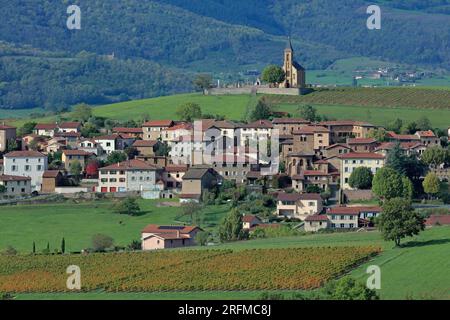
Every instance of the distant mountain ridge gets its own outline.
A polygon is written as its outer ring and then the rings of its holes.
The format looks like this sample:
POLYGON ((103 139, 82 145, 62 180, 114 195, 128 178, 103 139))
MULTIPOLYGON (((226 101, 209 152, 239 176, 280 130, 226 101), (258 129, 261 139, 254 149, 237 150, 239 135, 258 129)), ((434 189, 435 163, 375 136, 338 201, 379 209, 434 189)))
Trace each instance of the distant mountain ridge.
POLYGON ((58 0, 22 0, 19 5, 14 1, 0 0, 3 15, 0 24, 0 40, 16 45, 23 49, 25 44, 50 54, 57 52, 73 58, 84 51, 99 57, 114 54, 116 62, 104 61, 101 74, 116 81, 111 91, 111 81, 103 81, 80 64, 68 73, 69 67, 47 60, 44 64, 26 59, 11 61, 11 57, 0 56, 0 100, 0 108, 27 108, 43 106, 56 109, 86 100, 107 102, 192 90, 189 78, 196 72, 205 72, 230 74, 252 69, 259 69, 270 63, 280 63, 287 34, 292 36, 298 60, 308 69, 325 69, 338 59, 359 56, 428 67, 450 69, 450 15, 446 14, 450 1, 445 0, 423 1, 376 1, 382 8, 382 31, 370 31, 365 27, 367 16, 365 10, 370 3, 362 0, 188 0, 155 0, 151 1, 131 0, 112 1, 96 0, 77 0, 82 12, 82 30, 70 31, 66 27, 68 1, 58 0), (48 91, 41 97, 37 97, 36 80, 29 72, 18 72, 32 67, 34 74, 44 73, 48 79, 41 79, 48 91), (76 87, 84 92, 74 98, 63 97, 67 86, 76 87), (144 61, 146 65, 137 77, 133 61, 144 61), (132 90, 124 90, 133 81, 138 81, 132 90), (158 77, 151 75, 153 68, 158 77), (67 75, 61 81, 61 73, 67 75))

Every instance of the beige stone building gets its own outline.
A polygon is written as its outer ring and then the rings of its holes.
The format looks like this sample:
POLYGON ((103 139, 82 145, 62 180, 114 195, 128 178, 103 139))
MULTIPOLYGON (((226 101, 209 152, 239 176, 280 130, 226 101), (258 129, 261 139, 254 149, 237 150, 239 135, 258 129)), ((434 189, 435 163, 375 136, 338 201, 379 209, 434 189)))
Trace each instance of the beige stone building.
POLYGON ((5 195, 11 196, 15 196, 26 195, 31 193, 31 177, 20 176, 6 175, 0 174, 0 185, 4 186, 6 192, 0 194, 0 196, 5 195))
POLYGON ((274 128, 274 129, 278 129, 279 133, 280 136, 285 135, 292 135, 293 132, 301 129, 306 126, 310 125, 310 121, 305 120, 300 118, 277 118, 272 121, 274 128))
POLYGON ((142 125, 143 137, 144 140, 161 140, 163 137, 163 131, 175 125, 175 124, 173 120, 156 120, 152 121, 148 121, 142 125))
POLYGON ((384 167, 385 161, 385 156, 381 154, 373 153, 349 153, 339 157, 341 161, 340 171, 341 177, 341 190, 352 190, 349 184, 349 180, 351 175, 356 168, 365 167, 369 168, 375 176, 375 174, 380 168, 384 167))
POLYGON ((277 199, 277 216, 283 216, 289 218, 295 218, 303 220, 308 216, 317 214, 323 211, 323 202, 320 194, 309 194, 291 193, 293 194, 285 193, 279 193, 277 199))
POLYGON ((205 191, 210 190, 216 186, 221 182, 221 178, 219 174, 213 169, 206 166, 199 166, 195 167, 191 167, 184 175, 182 179, 183 180, 182 187, 182 192, 180 196, 180 202, 200 202, 205 191))
POLYGON ((7 151, 9 141, 14 141, 16 138, 16 128, 14 127, 0 124, 0 152, 4 152, 7 151))

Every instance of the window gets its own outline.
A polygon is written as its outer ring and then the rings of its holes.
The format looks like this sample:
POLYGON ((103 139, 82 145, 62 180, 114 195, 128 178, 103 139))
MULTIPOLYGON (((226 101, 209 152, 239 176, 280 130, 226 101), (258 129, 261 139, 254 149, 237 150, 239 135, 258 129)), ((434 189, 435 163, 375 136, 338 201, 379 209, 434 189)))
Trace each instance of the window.
POLYGON ((29 165, 25 165, 25 171, 30 171, 31 170, 31 166, 29 165))
POLYGON ((110 178, 110 180, 108 181, 113 182, 117 182, 117 179, 115 178, 110 178))
POLYGON ((41 165, 37 165, 37 171, 42 171, 42 166, 41 165))
POLYGON ((340 228, 345 228, 345 224, 340 224, 340 228))
POLYGON ((17 171, 17 166, 13 165, 12 167, 11 165, 11 171, 17 171))

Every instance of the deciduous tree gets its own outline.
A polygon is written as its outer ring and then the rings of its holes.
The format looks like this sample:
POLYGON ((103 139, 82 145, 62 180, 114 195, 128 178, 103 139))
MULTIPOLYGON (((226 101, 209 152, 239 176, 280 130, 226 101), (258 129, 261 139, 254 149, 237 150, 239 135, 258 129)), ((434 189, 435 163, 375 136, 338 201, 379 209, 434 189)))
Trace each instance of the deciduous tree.
POLYGON ((369 168, 365 167, 359 167, 354 170, 351 175, 349 179, 349 185, 353 188, 363 190, 371 189, 372 185, 373 175, 372 171, 369 168))

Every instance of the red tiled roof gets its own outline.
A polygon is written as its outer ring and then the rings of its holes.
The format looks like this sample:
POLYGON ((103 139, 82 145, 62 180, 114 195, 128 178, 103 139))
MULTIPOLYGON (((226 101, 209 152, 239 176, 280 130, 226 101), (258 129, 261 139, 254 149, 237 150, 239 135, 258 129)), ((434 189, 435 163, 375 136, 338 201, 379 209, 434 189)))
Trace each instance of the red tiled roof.
POLYGON ((158 144, 158 141, 154 140, 136 140, 133 144, 132 146, 135 147, 153 147, 158 144))
POLYGON ((29 151, 13 151, 4 155, 4 157, 12 158, 15 157, 46 157, 45 155, 37 151, 27 150, 29 151))
POLYGON ((6 175, 0 175, 0 181, 27 181, 32 179, 29 177, 20 176, 6 175))
POLYGON ((253 221, 255 219, 259 220, 260 222, 260 219, 255 215, 246 215, 242 217, 242 222, 249 223, 253 221))
POLYGON ((170 127, 174 124, 173 120, 154 120, 152 121, 144 122, 143 127, 170 127))
POLYGON ((282 192, 278 194, 278 198, 277 196, 278 201, 289 201, 308 200, 314 200, 321 201, 322 199, 320 195, 321 194, 310 193, 310 194, 290 193, 292 194, 282 192))
POLYGON ((427 131, 420 131, 416 132, 416 136, 417 135, 420 137, 432 137, 430 138, 436 137, 435 133, 433 131, 429 130, 427 131))
POLYGON ((145 227, 141 232, 143 234, 151 234, 155 236, 160 237, 164 239, 176 239, 189 238, 191 237, 191 233, 197 229, 201 229, 196 226, 164 226, 151 224, 145 227))
POLYGON ((35 124, 37 125, 33 128, 36 130, 53 130, 58 128, 57 124, 55 123, 51 124, 47 124, 39 123, 40 124, 35 124))
POLYGON ((81 123, 79 122, 66 122, 59 124, 58 127, 61 128, 75 129, 81 126, 81 123))
POLYGON ((323 172, 318 170, 305 170, 304 172, 303 170, 303 175, 306 176, 328 176, 328 173, 323 172))
POLYGON ((119 127, 115 127, 114 129, 113 127, 113 132, 122 133, 127 133, 142 134, 143 132, 142 128, 133 128, 119 127))
POLYGON ((48 170, 44 172, 43 177, 44 178, 56 178, 60 172, 59 170, 48 170))
POLYGON ((309 215, 311 216, 306 217, 305 221, 309 222, 309 221, 313 222, 318 221, 329 221, 327 215, 309 215))
POLYGON ((383 159, 385 158, 383 155, 375 153, 349 153, 341 155, 340 154, 339 158, 344 159, 383 159))
MULTIPOLYGON (((400 147, 404 150, 413 149, 420 146, 425 146, 420 142, 404 142, 400 143, 400 147)), ((394 142, 386 142, 382 143, 375 149, 376 151, 385 150, 389 150, 393 149, 396 145, 398 143, 394 142)))
POLYGON ((444 225, 450 225, 450 214, 448 215, 433 215, 428 218, 425 223, 428 226, 432 226, 437 224, 444 225))
POLYGON ((15 127, 6 125, 2 124, 4 125, 0 125, 0 130, 15 129, 17 128, 15 127))
POLYGON ((409 135, 397 134, 394 132, 391 131, 387 133, 388 136, 394 139, 399 140, 420 140, 420 138, 416 135, 409 135))
POLYGON ((82 135, 78 132, 57 132, 59 133, 55 133, 55 137, 79 137, 82 135))
POLYGON ((165 167, 165 171, 168 172, 186 172, 188 170, 188 166, 186 165, 169 165, 165 167))
POLYGON ((330 131, 330 130, 322 126, 306 126, 298 130, 294 130, 292 134, 306 134, 323 133, 329 133, 330 131))
POLYGON ((101 168, 99 169, 102 170, 125 170, 123 171, 130 170, 155 170, 158 168, 143 161, 134 159, 135 160, 129 160, 116 164, 115 164, 101 168))
POLYGON ((67 156, 89 156, 93 155, 92 153, 84 151, 85 150, 64 150, 63 153, 64 154, 67 156))
POLYGON ((185 130, 192 130, 193 128, 192 124, 188 123, 183 123, 172 126, 166 129, 168 131, 185 130))

